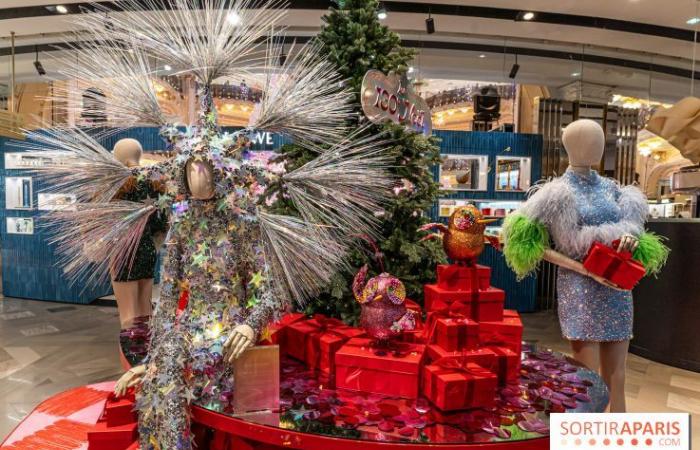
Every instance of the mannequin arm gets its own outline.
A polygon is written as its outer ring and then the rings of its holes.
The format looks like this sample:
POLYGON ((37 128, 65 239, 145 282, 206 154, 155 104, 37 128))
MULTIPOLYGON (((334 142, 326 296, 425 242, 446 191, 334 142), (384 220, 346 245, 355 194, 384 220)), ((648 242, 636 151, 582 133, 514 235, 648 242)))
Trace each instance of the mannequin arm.
POLYGON ((588 271, 581 262, 572 259, 552 249, 547 249, 544 253, 544 259, 558 266, 578 273, 582 275, 590 277, 599 283, 613 289, 620 290, 624 290, 617 286, 617 285, 602 277, 594 274, 588 271))
POLYGON ((264 259, 264 254, 260 248, 254 248, 252 253, 254 254, 254 272, 249 274, 247 288, 247 303, 250 309, 250 313, 245 320, 245 323, 237 325, 230 334, 224 345, 226 354, 225 358, 230 364, 248 348, 254 345, 260 332, 272 319, 276 311, 281 309, 280 303, 274 294, 271 286, 272 278, 264 259))

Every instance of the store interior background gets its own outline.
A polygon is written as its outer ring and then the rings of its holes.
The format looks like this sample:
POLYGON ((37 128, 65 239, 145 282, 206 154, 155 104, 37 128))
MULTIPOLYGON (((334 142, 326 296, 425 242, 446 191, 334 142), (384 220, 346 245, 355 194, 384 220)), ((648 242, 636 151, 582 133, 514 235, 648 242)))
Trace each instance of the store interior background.
MULTIPOLYGON (((670 265, 660 280, 646 281, 636 292, 640 315, 634 331, 642 341, 628 363, 628 398, 630 411, 683 411, 700 414, 700 349, 683 341, 682 352, 687 358, 659 360, 654 336, 671 336, 670 343, 693 339, 682 331, 696 322, 699 296, 690 271, 700 259, 699 224, 695 193, 671 191, 671 174, 693 164, 667 142, 643 129, 654 108, 670 106, 687 95, 698 95, 700 84, 691 82, 696 52, 694 38, 700 17, 696 0, 668 0, 661 8, 657 0, 586 1, 494 0, 487 2, 443 0, 439 3, 386 1, 386 24, 402 36, 404 45, 419 50, 408 74, 414 88, 426 99, 432 110, 432 122, 445 156, 473 156, 486 185, 475 179, 469 189, 446 190, 429 214, 439 219, 448 216, 453 206, 472 200, 498 218, 518 206, 528 186, 545 177, 561 174, 566 167, 560 142, 561 129, 576 118, 593 118, 606 129, 607 145, 600 171, 626 184, 636 182, 650 199, 650 213, 665 230, 671 228, 671 247, 684 252, 685 262, 670 265), (490 85, 500 98, 500 117, 484 122, 475 119, 475 96, 490 85), (526 183, 497 187, 501 169, 498 160, 514 160, 520 174, 531 173, 526 183), (434 20, 435 33, 425 31, 428 15, 434 20), (535 17, 526 21, 524 13, 531 11, 535 17)), ((60 277, 39 226, 41 211, 38 207, 41 184, 32 179, 29 205, 11 204, 5 191, 28 175, 20 169, 7 167, 10 135, 0 138, 0 238, 4 298, 0 302, 0 438, 43 398, 74 385, 116 378, 121 371, 116 350, 119 324, 108 286, 92 293, 69 287, 60 277), (62 303, 91 303, 86 306, 62 303)), ((55 46, 65 38, 69 28, 58 2, 46 0, 4 0, 0 6, 0 122, 36 127, 43 123, 87 123, 85 118, 63 116, 43 97, 72 80, 51 80, 59 63, 72 57, 55 46), (15 31, 14 99, 12 93, 11 31, 15 31), (39 75, 35 62, 39 60, 47 75, 39 75)), ((526 313, 526 337, 562 351, 567 349, 557 330, 553 269, 549 267, 519 286, 493 251, 484 256, 517 308, 526 313)), ((219 80, 213 95, 222 121, 228 127, 245 127, 260 95, 260 80, 253 78, 219 80)), ((178 74, 164 62, 154 78, 162 104, 180 113, 183 122, 191 121, 195 110, 194 83, 178 74)), ((294 1, 287 22, 288 52, 293 52, 292 40, 304 41, 316 33, 328 2, 294 1)), ((128 134, 141 140, 150 160, 157 160, 162 149, 156 130, 141 129, 128 134)), ((62 1, 66 14, 78 13, 82 2, 62 1)), ((278 137, 260 136, 259 149, 267 149, 278 137)), ((448 189, 450 181, 437 167, 434 174, 448 189)))

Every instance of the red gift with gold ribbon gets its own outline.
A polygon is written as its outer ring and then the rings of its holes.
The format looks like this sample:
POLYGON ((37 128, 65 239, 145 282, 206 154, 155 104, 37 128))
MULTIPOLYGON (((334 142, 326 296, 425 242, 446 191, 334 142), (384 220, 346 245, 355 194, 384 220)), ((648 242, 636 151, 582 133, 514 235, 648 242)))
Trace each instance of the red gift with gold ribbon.
POLYGON ((498 378, 493 372, 479 365, 460 357, 448 357, 436 361, 424 367, 423 372, 422 392, 435 406, 444 411, 448 411, 492 406, 495 402, 498 383, 498 378))
POLYGON ((353 338, 343 345, 335 354, 335 360, 336 388, 406 398, 414 398, 418 397, 420 368, 425 349, 423 345, 404 342, 396 342, 381 346, 370 338, 353 338))
POLYGON ((334 355, 348 340, 366 334, 363 330, 345 324, 339 320, 330 318, 317 314, 311 319, 293 323, 286 328, 286 342, 287 354, 306 363, 309 368, 319 370, 327 374, 332 374, 334 370, 334 355))
POLYGON ((588 271, 600 276, 612 282, 623 289, 630 290, 645 276, 646 270, 642 264, 637 261, 632 259, 632 253, 627 251, 619 252, 616 249, 619 244, 619 240, 613 242, 613 246, 610 247, 598 242, 594 242, 583 262, 583 265, 588 271))

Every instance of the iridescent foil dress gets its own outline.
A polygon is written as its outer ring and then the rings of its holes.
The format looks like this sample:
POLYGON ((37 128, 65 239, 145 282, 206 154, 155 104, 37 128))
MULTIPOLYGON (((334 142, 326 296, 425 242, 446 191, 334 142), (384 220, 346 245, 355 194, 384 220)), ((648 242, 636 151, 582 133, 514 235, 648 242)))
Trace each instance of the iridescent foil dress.
MULTIPOLYGON (((505 247, 511 246, 511 252, 506 251, 506 258, 512 266, 517 266, 517 256, 513 251, 527 245, 527 233, 520 232, 525 227, 544 227, 556 250, 575 260, 582 261, 593 243, 597 241, 609 245, 626 233, 639 237, 644 233, 644 224, 648 210, 646 198, 640 190, 633 186, 622 187, 614 180, 602 177, 594 171, 584 174, 568 169, 563 176, 538 187, 530 198, 504 224, 505 247)), ((570 340, 604 342, 629 340, 632 336, 633 303, 631 291, 620 291, 604 286, 591 278, 560 267, 557 280, 558 308, 563 337, 570 340)))

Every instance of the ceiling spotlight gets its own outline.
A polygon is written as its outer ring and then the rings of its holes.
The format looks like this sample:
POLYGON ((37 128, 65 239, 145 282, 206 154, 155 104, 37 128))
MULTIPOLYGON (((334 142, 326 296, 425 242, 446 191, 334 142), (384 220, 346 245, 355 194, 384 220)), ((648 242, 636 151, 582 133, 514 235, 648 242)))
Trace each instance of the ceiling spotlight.
POLYGON ((172 67, 171 66, 166 64, 167 65, 164 65, 163 69, 166 71, 171 71, 172 69, 172 67))
POLYGON ((228 13, 227 18, 228 23, 235 26, 236 25, 240 24, 241 19, 240 15, 235 11, 232 11, 228 13))
POLYGON ((432 34, 435 33, 435 23, 434 19, 430 16, 429 12, 429 16, 426 20, 426 30, 428 34, 432 34))
POLYGON ((377 12, 377 17, 379 20, 383 20, 387 18, 387 12, 386 8, 382 5, 381 5, 377 12))
POLYGON ((525 12, 522 17, 524 21, 529 21, 533 19, 534 19, 535 15, 533 12, 525 12))
POLYGON ((699 23, 700 23, 700 17, 693 17, 689 19, 685 22, 689 25, 695 25, 699 23))
POLYGON ((486 58, 486 55, 485 54, 481 54, 480 53, 479 58, 486 58))
POLYGON ((579 77, 581 75, 580 72, 574 72, 570 74, 572 75, 570 76, 575 77, 579 77))
POLYGON ((413 66, 409 66, 408 69, 408 73, 413 73, 415 69, 414 68, 413 66))
POLYGON ((56 11, 59 13, 64 14, 68 13, 68 9, 66 6, 62 5, 56 5, 56 11))
POLYGON ((39 47, 35 46, 36 58, 34 64, 38 74, 42 76, 46 75, 46 71, 43 67, 42 63, 39 61, 38 54, 38 48, 39 47))

